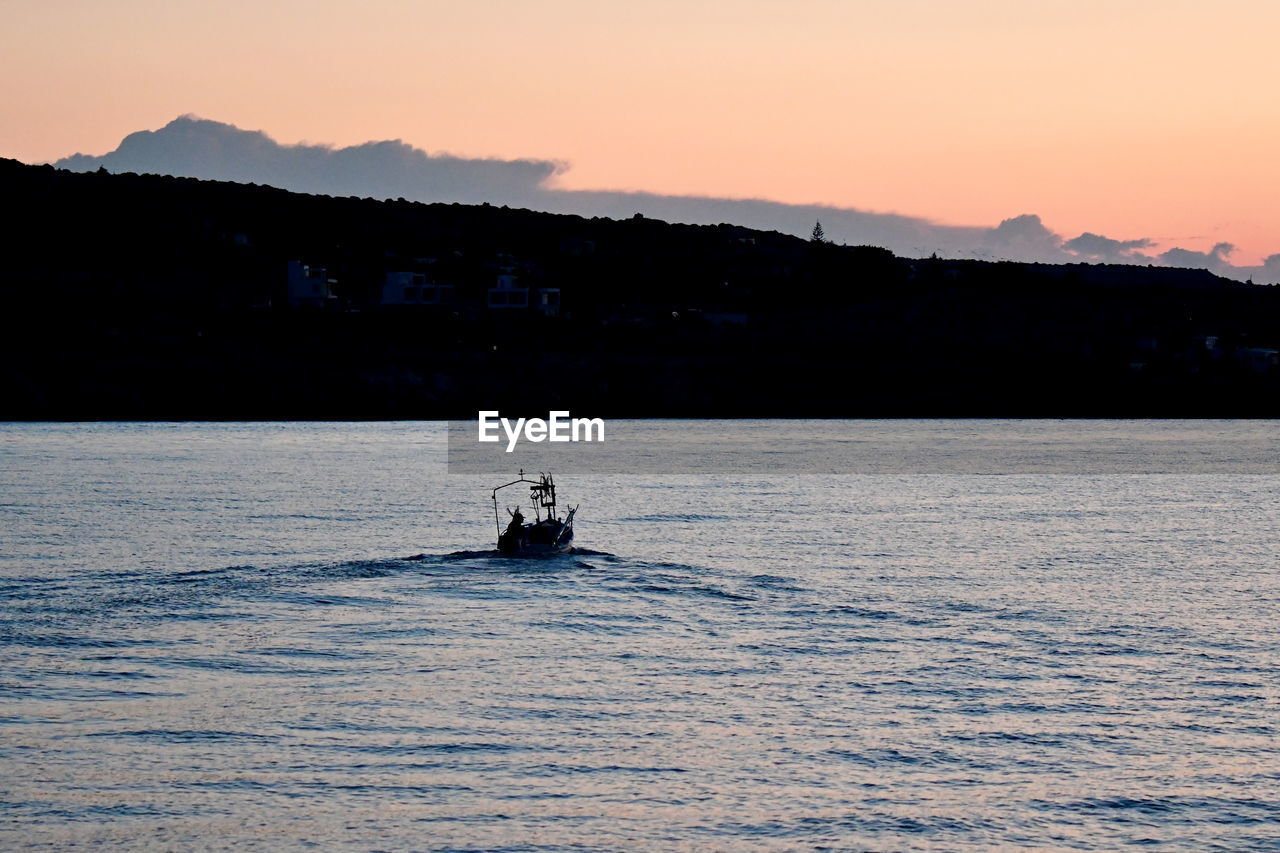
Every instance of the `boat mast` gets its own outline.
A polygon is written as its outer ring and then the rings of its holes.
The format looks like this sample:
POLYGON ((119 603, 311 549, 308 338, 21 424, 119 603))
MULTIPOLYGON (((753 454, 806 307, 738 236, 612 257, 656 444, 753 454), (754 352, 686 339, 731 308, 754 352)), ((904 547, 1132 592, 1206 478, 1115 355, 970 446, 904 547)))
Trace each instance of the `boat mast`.
POLYGON ((498 511, 497 492, 502 489, 516 484, 522 482, 531 482, 525 478, 523 469, 519 469, 519 479, 492 489, 492 496, 495 519, 495 525, 498 535, 501 536, 502 532, 502 528, 498 511))
POLYGON ((520 468, 519 479, 499 486, 492 490, 492 498, 494 507, 495 527, 500 537, 503 531, 498 510, 497 491, 521 483, 531 483, 530 496, 536 520, 541 521, 541 509, 548 509, 548 519, 556 520, 557 503, 553 476, 541 472, 538 481, 527 479, 524 471, 520 468))

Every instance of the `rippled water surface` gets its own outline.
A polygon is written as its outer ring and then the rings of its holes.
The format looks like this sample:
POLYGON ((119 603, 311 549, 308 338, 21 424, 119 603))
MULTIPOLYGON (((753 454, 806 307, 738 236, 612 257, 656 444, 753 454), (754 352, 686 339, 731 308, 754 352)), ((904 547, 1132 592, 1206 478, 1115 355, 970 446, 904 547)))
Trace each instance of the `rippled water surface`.
POLYGON ((494 557, 489 478, 445 474, 443 428, 428 424, 35 425, 0 427, 0 846, 586 850, 997 849, 1274 849, 1280 845, 1280 478, 1273 474, 1113 475, 737 475, 582 477, 557 471, 563 499, 579 504, 577 554, 531 562, 494 557))

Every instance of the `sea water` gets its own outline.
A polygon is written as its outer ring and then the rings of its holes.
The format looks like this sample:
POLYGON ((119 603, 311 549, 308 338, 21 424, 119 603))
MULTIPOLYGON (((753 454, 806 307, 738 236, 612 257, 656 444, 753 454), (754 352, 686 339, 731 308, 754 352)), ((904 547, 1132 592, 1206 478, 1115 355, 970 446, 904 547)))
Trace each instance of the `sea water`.
POLYGON ((449 472, 442 424, 17 424, 0 426, 0 846, 11 848, 574 850, 994 849, 1275 849, 1280 842, 1280 486, 1264 423, 1057 423, 1052 431, 1140 434, 1157 443, 1210 429, 1225 463, 1162 473, 1080 473, 1036 459, 1010 466, 1046 422, 958 422, 657 422, 643 427, 676 447, 692 433, 859 441, 878 460, 907 444, 980 434, 994 474, 883 466, 874 473, 736 469, 557 476, 562 504, 578 504, 576 554, 529 562, 494 556, 493 477, 449 472))

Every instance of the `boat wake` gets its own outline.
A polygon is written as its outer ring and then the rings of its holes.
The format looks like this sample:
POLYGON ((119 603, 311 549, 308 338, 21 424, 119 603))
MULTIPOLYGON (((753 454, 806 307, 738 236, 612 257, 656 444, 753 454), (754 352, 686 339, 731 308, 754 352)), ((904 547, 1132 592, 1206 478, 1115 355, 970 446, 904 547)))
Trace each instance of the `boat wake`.
POLYGON ((534 559, 541 560, 555 560, 567 557, 582 556, 600 557, 617 560, 617 556, 611 553, 594 550, 587 548, 571 547, 564 551, 524 555, 515 558, 496 549, 486 550, 464 550, 436 555, 423 553, 398 559, 403 562, 450 562, 481 559, 524 560, 534 559))

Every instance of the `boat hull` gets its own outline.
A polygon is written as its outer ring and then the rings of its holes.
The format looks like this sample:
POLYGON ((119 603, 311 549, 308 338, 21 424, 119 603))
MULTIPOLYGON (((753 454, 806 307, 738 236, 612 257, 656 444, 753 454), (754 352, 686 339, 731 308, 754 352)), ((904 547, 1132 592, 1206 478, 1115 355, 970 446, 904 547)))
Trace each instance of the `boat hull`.
POLYGON ((509 557, 541 556, 569 552, 572 547, 573 531, 570 525, 526 525, 518 530, 508 530, 500 535, 497 543, 499 552, 509 557))

